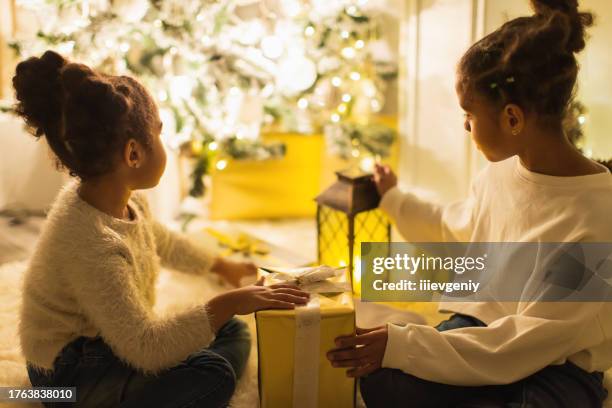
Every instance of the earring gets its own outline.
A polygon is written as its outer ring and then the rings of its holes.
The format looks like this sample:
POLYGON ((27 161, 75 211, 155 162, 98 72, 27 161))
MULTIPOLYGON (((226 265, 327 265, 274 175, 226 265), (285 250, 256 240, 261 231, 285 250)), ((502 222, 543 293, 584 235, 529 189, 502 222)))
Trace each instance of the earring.
POLYGON ((516 136, 520 134, 520 130, 516 129, 515 129, 513 130, 512 131, 512 135, 516 136))

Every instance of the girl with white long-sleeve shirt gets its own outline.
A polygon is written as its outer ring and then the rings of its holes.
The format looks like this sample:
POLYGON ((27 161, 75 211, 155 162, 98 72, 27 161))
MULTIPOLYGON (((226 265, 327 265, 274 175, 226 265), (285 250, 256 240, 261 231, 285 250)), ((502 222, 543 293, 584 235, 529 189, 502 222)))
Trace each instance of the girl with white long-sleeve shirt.
MULTIPOLYGON (((378 165, 374 179, 382 198, 380 206, 394 222, 405 239, 412 242, 612 242, 612 220, 609 216, 612 199, 612 176, 607 168, 585 157, 571 145, 563 131, 563 118, 573 94, 578 70, 575 54, 585 48, 585 28, 592 24, 592 14, 579 12, 577 0, 534 0, 535 15, 510 21, 472 46, 461 59, 457 75, 457 92, 461 106, 466 113, 465 127, 490 163, 474 180, 468 198, 448 205, 438 205, 398 189, 396 177, 388 167, 378 165)), ((332 365, 349 368, 348 375, 361 378, 361 391, 367 405, 374 407, 412 406, 419 407, 467 406, 472 407, 599 407, 607 394, 602 382, 603 372, 612 366, 612 306, 605 302, 491 302, 442 302, 439 309, 456 314, 436 327, 413 324, 402 326, 391 324, 371 329, 358 329, 357 335, 337 338, 337 348, 328 354, 332 365)), ((512 274, 512 265, 506 264, 505 273, 512 274)))

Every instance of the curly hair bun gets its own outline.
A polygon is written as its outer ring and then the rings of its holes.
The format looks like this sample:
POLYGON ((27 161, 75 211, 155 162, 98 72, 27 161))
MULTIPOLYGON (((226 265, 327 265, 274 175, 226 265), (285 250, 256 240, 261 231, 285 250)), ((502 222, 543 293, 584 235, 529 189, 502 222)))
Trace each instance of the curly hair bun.
POLYGON ((148 145, 155 130, 158 114, 155 102, 143 86, 131 77, 106 75, 95 71, 86 65, 68 61, 54 51, 47 51, 40 58, 32 57, 18 64, 13 81, 16 97, 15 112, 25 120, 28 130, 38 138, 43 135, 56 156, 59 167, 67 168, 72 176, 78 176, 83 180, 97 177, 109 171, 127 138, 134 138, 148 145))
POLYGON ((15 90, 17 103, 15 110, 18 115, 22 117, 35 136, 39 137, 57 128, 61 115, 62 97, 62 88, 60 80, 60 72, 67 62, 62 56, 52 51, 47 51, 40 57, 32 57, 18 64, 16 68, 16 73, 12 81, 15 90))
POLYGON ((594 17, 592 13, 579 11, 579 4, 578 0, 531 0, 532 7, 537 15, 547 19, 551 31, 562 29, 564 35, 563 42, 555 44, 558 48, 560 44, 565 52, 577 53, 583 50, 586 45, 586 28, 591 27, 594 23, 594 17))

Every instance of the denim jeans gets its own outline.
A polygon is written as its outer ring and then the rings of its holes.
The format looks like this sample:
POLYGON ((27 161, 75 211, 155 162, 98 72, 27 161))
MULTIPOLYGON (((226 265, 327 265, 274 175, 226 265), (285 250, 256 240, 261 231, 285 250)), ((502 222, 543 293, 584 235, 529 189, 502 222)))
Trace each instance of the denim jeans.
POLYGON ((219 330, 215 339, 208 347, 192 354, 177 366, 164 370, 156 375, 145 375, 119 359, 101 337, 79 337, 64 347, 54 362, 53 375, 45 376, 28 364, 28 372, 33 386, 76 386, 77 404, 45 403, 47 407, 75 406, 80 407, 115 407, 126 408, 147 407, 180 408, 211 407, 226 407, 233 394, 237 380, 243 373, 250 351, 250 336, 247 325, 234 317, 219 330))
MULTIPOLYGON (((552 365, 518 382, 506 385, 482 386, 469 387, 448 385, 427 381, 405 373, 400 370, 387 368, 380 369, 360 379, 360 387, 363 399, 368 408, 378 407, 391 408, 395 407, 440 408, 450 407, 471 408, 589 408, 601 407, 607 393, 603 385, 603 374, 599 372, 589 373, 568 361, 562 365, 552 365)), ((470 316, 455 314, 448 320, 442 322, 435 328, 439 331, 451 330, 462 327, 487 326, 482 322, 470 316)))

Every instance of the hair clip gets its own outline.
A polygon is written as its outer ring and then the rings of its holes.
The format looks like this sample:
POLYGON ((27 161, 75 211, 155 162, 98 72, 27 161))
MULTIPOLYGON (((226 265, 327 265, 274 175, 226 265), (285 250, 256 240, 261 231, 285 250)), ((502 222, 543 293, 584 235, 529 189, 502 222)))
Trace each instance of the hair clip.
POLYGON ((512 76, 513 77, 508 77, 506 80, 507 83, 513 83, 515 82, 515 78, 512 76))

